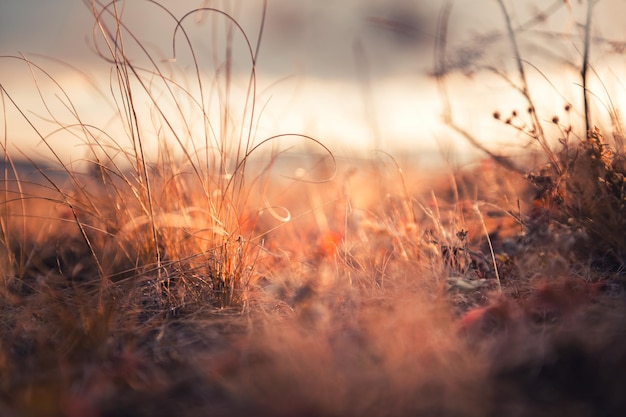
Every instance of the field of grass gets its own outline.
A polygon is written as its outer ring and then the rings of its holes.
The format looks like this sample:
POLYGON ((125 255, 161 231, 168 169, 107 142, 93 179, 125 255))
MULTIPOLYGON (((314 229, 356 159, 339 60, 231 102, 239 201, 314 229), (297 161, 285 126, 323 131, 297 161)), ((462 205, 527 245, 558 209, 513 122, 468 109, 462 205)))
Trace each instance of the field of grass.
MULTIPOLYGON (((83 121, 60 85, 56 93, 75 120, 59 122, 59 130, 82 136, 89 152, 79 170, 59 160, 20 162, 4 140, 0 229, 0 416, 181 416, 618 416, 626 414, 626 278, 626 157, 621 130, 589 128, 583 135, 554 118, 561 137, 545 138, 530 97, 528 113, 493 117, 529 135, 538 149, 512 160, 493 153, 460 170, 450 166, 426 172, 382 151, 370 159, 337 159, 321 140, 297 133, 255 141, 255 71, 250 74, 248 111, 237 121, 225 106, 218 120, 209 119, 200 71, 193 87, 171 77, 122 23, 114 3, 104 5, 92 3, 98 36, 95 49, 111 64, 111 92, 127 142, 83 121), (286 138, 301 140, 317 151, 291 158, 276 144, 286 138), (151 117, 158 138, 144 132, 137 97, 153 98, 151 117), (204 125, 204 143, 192 146, 185 128, 190 113, 204 125), (146 145, 159 143, 156 159, 145 157, 146 145), (141 56, 141 63, 125 54, 130 43, 141 56)), ((3 109, 17 108, 55 157, 49 136, 36 127, 41 120, 13 102, 10 87, 0 82, 3 109)), ((221 75, 214 80, 220 97, 229 97, 228 49, 221 75)), ((218 10, 203 10, 225 19, 226 38, 245 35, 230 16, 218 10)), ((55 81, 37 64, 22 56, 17 58, 38 80, 55 81)), ((248 44, 251 62, 255 61, 255 45, 248 44)), ((177 36, 185 37, 183 18, 177 36)), ((447 114, 451 128, 463 133, 447 114)))

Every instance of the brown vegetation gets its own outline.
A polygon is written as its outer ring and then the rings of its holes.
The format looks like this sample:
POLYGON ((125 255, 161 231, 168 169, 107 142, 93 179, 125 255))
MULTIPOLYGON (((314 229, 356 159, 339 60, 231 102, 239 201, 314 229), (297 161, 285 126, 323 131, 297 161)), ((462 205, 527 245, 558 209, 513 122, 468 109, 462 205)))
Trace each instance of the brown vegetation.
MULTIPOLYGON (((626 372, 625 287, 624 152, 618 137, 610 143, 595 129, 579 141, 563 136, 558 147, 543 147, 538 159, 526 158, 526 176, 494 156, 458 172, 449 169, 428 173, 400 164, 392 158, 338 161, 318 140, 299 135, 322 150, 295 162, 312 168, 295 179, 273 174, 281 169, 280 153, 267 153, 262 169, 251 169, 257 146, 244 140, 233 150, 207 133, 205 147, 216 153, 180 149, 181 156, 163 143, 157 162, 149 163, 142 153, 143 134, 129 113, 119 112, 129 130, 131 151, 95 141, 88 157, 90 169, 80 173, 57 161, 65 179, 52 178, 43 167, 32 166, 41 180, 28 182, 6 149, 0 227, 0 414, 7 416, 330 416, 484 416, 623 415, 626 411, 626 372)), ((123 27, 112 5, 96 10, 102 40, 109 48, 127 108, 133 108, 129 79, 144 80, 126 55, 115 27, 123 27), (105 26, 109 18, 118 26, 105 26)), ((163 75, 155 62, 150 82, 174 89, 184 89, 163 75)), ((0 93, 10 102, 10 92, 0 83, 0 93)), ((94 139, 78 120, 87 141, 94 139)), ((221 125, 230 134, 228 114, 221 125)))

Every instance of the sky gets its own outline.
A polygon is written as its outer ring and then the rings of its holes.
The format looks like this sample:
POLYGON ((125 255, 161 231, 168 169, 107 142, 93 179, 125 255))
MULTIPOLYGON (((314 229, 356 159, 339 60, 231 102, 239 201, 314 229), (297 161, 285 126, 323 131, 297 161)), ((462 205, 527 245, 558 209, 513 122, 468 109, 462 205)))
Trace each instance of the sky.
MULTIPOLYGON (((277 133, 302 133, 313 136, 337 153, 368 152, 377 149, 400 153, 451 150, 461 155, 474 149, 442 124, 443 101, 434 78, 434 49, 437 36, 437 20, 444 4, 452 5, 448 23, 446 64, 449 72, 447 79, 455 122, 480 139, 511 152, 524 145, 524 136, 490 117, 495 110, 505 114, 526 104, 503 77, 494 76, 494 68, 517 83, 516 69, 501 12, 495 0, 268 0, 265 24, 257 62, 257 103, 254 136, 256 142, 277 133)), ((111 118, 115 108, 111 101, 111 65, 97 55, 94 45, 105 46, 101 39, 93 42, 94 17, 84 0, 7 0, 0 3, 0 56, 24 55, 46 69, 62 87, 83 119, 117 134, 111 118)), ((557 115, 568 101, 578 107, 581 93, 576 67, 582 56, 582 27, 587 3, 583 0, 557 1, 521 0, 505 2, 515 27, 527 27, 518 37, 535 97, 545 109, 546 121, 557 115)), ((82 140, 56 133, 36 88, 51 103, 57 103, 59 120, 69 124, 73 116, 58 87, 31 75, 28 67, 14 58, 4 58, 0 70, 0 83, 43 135, 52 133, 50 143, 66 158, 80 158, 86 151, 82 140)), ((624 59, 619 42, 626 42, 626 28, 621 21, 626 12, 624 0, 599 0, 594 9, 592 60, 599 78, 593 86, 599 109, 624 100, 624 59)), ((180 35, 176 38, 177 54, 174 63, 172 45, 175 22, 160 8, 147 0, 118 1, 124 22, 163 67, 181 77, 181 83, 193 85, 190 56, 180 35)), ((220 82, 215 76, 221 62, 215 51, 224 51, 223 15, 205 12, 192 15, 184 21, 208 86, 220 82)), ((235 17, 255 48, 262 16, 262 0, 164 0, 160 3, 178 18, 197 7, 216 7, 235 17)), ((4 100, 9 146, 34 157, 50 153, 8 100, 4 100)), ((251 70, 246 44, 236 35, 233 42, 233 89, 229 103, 234 117, 246 118, 246 84, 251 70)), ((140 50, 128 42, 128 53, 136 63, 147 63, 140 50)), ((145 120, 154 120, 154 110, 144 109, 145 120)), ((157 125, 152 133, 157 136, 162 132, 157 125)))

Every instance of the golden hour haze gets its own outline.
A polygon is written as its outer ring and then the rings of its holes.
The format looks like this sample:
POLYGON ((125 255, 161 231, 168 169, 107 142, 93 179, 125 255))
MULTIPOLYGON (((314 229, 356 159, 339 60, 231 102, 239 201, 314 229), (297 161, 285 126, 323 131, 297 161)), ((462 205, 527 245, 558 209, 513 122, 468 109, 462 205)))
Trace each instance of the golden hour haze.
POLYGON ((622 112, 625 104, 625 4, 620 0, 475 0, 374 0, 352 1, 224 0, 163 1, 32 0, 3 2, 0 13, 0 415, 9 417, 218 416, 626 416, 626 154, 622 112))

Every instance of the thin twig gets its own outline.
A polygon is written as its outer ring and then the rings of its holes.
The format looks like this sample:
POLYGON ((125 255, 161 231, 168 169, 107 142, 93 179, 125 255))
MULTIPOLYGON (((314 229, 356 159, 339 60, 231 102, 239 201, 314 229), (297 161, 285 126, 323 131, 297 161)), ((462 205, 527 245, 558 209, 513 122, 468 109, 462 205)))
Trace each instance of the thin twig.
POLYGON ((520 52, 515 31, 513 27, 510 15, 503 0, 497 0, 502 12, 506 25, 508 36, 513 50, 518 72, 520 77, 521 87, 521 92, 528 104, 533 125, 535 138, 543 150, 550 160, 557 172, 561 172, 561 166, 556 156, 549 146, 543 130, 541 121, 537 113, 533 98, 532 98, 524 66, 524 61, 520 52))
POLYGON ((583 92, 585 123, 586 132, 590 132, 591 128, 591 117, 588 97, 587 78, 589 63, 590 41, 590 37, 592 17, 592 10, 596 0, 587 0, 587 9, 584 38, 584 42, 583 61, 581 67, 581 75, 583 92))
POLYGON ((454 122, 452 108, 446 81, 447 69, 445 60, 446 56, 447 34, 449 21, 453 6, 454 0, 447 0, 443 5, 440 10, 437 23, 437 32, 435 49, 434 54, 434 71, 440 96, 443 103, 443 109, 442 114, 444 123, 449 127, 462 136, 474 147, 484 153, 500 165, 509 170, 519 173, 525 172, 515 165, 508 157, 494 153, 490 150, 469 132, 458 125, 454 122))
POLYGON ((491 240, 489 236, 488 230, 482 214, 477 204, 475 203, 474 208, 479 218, 483 228, 488 244, 493 265, 496 277, 497 282, 498 292, 502 293, 502 288, 499 273, 496 259, 491 240))

